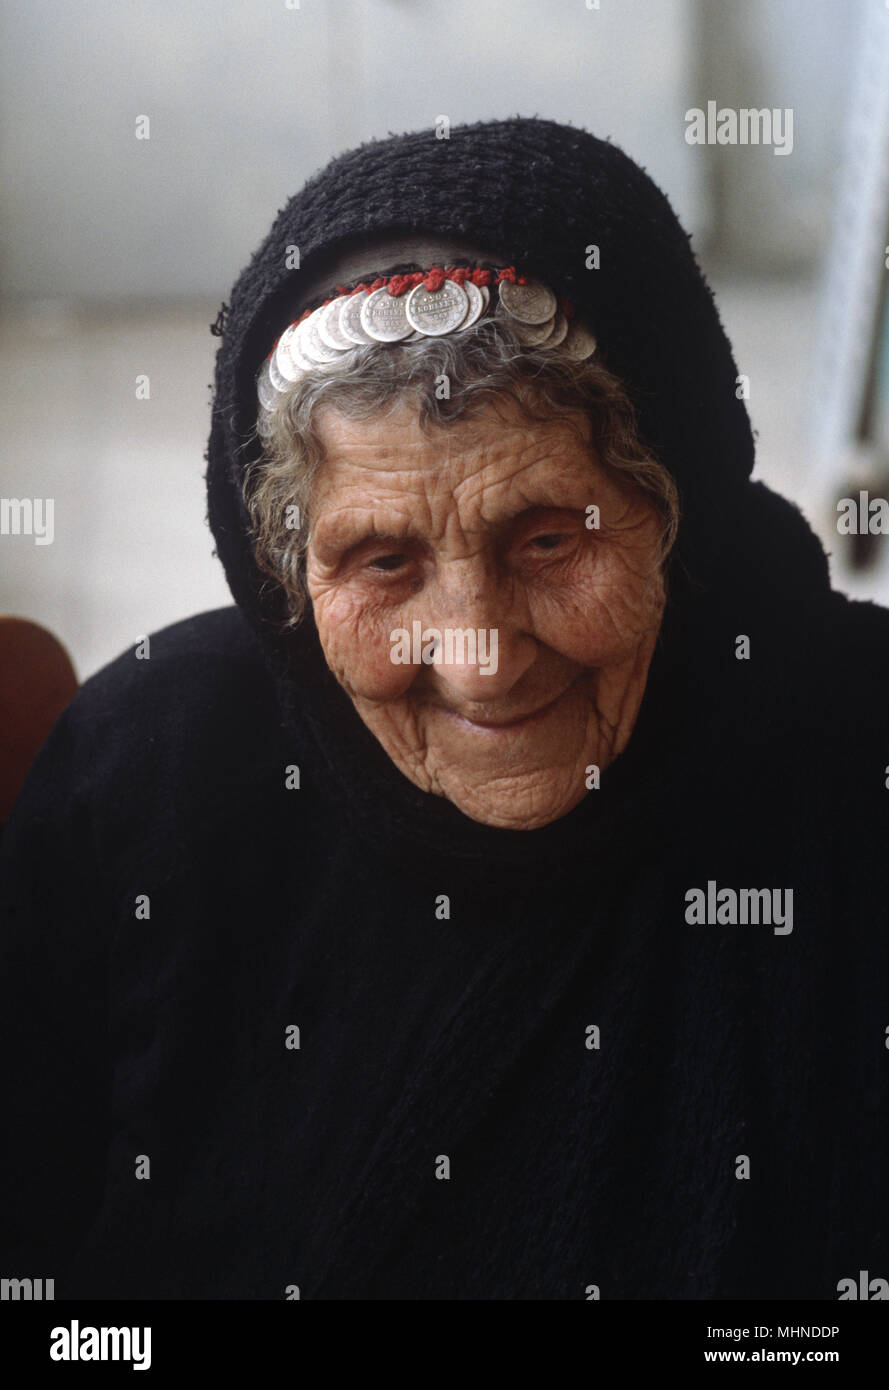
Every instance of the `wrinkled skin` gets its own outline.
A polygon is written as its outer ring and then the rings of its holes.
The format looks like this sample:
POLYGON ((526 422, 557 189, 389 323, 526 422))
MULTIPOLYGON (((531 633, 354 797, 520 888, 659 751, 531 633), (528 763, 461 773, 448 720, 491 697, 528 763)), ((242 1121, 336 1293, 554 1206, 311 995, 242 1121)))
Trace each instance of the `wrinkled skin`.
POLYGON ((626 747, 639 709, 664 607, 665 591, 658 560, 659 520, 647 499, 605 475, 594 453, 586 420, 575 417, 583 439, 567 420, 531 421, 508 399, 471 419, 422 429, 415 411, 406 402, 369 421, 351 421, 327 407, 315 423, 325 454, 313 501, 306 579, 326 660, 361 717, 403 774, 424 791, 446 797, 471 819, 494 827, 532 830, 564 816, 586 795, 589 764, 603 769, 626 747), (417 620, 426 627, 498 629, 497 672, 473 664, 393 664, 391 634, 417 620), (600 507, 600 529, 588 529, 586 507, 600 507))

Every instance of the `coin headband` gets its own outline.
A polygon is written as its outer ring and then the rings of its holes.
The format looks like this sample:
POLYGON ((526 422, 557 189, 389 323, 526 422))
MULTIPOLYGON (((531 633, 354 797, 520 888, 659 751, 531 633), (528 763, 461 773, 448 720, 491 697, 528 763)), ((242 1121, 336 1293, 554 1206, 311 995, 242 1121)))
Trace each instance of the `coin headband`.
POLYGON ((443 268, 386 276, 348 288, 337 286, 337 294, 313 309, 307 309, 277 338, 257 377, 257 393, 263 414, 272 414, 285 393, 306 374, 334 363, 354 348, 373 344, 394 345, 465 331, 487 315, 508 323, 522 347, 548 350, 557 348, 571 360, 582 361, 596 352, 596 338, 576 316, 572 304, 539 280, 519 273, 512 266, 499 269, 443 268))

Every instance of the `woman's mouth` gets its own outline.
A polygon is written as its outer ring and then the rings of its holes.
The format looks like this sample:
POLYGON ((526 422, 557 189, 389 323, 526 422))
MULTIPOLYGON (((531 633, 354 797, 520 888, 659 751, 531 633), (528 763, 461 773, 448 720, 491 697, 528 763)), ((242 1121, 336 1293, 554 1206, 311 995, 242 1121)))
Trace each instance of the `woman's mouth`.
POLYGON ((454 710, 446 709, 442 710, 449 717, 468 729, 490 735, 503 735, 520 732, 543 720, 554 711, 568 693, 571 687, 567 689, 551 700, 523 714, 502 716, 498 718, 463 714, 454 710))

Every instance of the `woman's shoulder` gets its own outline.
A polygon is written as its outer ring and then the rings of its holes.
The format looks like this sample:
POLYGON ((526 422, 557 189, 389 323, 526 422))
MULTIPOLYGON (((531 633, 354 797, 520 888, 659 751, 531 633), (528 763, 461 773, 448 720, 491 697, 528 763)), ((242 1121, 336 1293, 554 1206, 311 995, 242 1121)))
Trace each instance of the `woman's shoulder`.
POLYGON ((824 635, 824 649, 822 656, 834 674, 836 689, 841 698, 861 714, 870 705, 874 717, 889 727, 889 609, 869 600, 854 599, 836 591, 831 592, 830 623, 824 635))
POLYGON ((165 742, 175 737, 178 730, 193 737, 205 730, 210 735, 235 721, 242 730, 246 723, 275 716, 274 691, 257 641, 241 611, 233 606, 197 614, 141 638, 86 681, 62 717, 78 734, 98 733, 127 741, 158 738, 165 742))
POLYGON ((161 816, 164 808, 212 795, 220 780, 230 785, 279 764, 284 756, 280 719, 274 688, 255 638, 240 611, 234 607, 201 613, 146 636, 87 680, 59 718, 33 764, 7 828, 7 835, 25 819, 70 817, 79 806, 87 816, 127 820, 133 814, 161 816))
POLYGON ((263 682, 264 672, 261 648, 241 610, 233 605, 197 614, 140 638, 86 681, 77 696, 74 706, 129 696, 136 698, 149 686, 155 696, 165 689, 187 691, 204 683, 215 684, 222 673, 229 672, 232 677, 263 682))

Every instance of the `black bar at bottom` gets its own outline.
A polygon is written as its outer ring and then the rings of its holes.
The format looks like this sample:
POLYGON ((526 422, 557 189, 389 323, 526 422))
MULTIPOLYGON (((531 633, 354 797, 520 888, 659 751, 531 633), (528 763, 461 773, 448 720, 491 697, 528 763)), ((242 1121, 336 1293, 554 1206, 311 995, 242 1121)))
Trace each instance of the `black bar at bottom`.
POLYGON ((527 1373, 526 1356, 542 1352, 554 1370, 569 1349, 564 1339, 577 1333, 583 1362, 590 1370, 616 1364, 624 1371, 698 1371, 729 1364, 806 1366, 827 1363, 847 1374, 879 1363, 889 1328, 888 1310, 852 1302, 787 1303, 592 1302, 570 1319, 559 1317, 557 1344, 550 1341, 554 1324, 510 1323, 454 1323, 455 1314, 438 1311, 431 1326, 416 1323, 417 1311, 389 1322, 378 1311, 370 1324, 364 1311, 295 1299, 275 1306, 267 1302, 46 1302, 8 1301, 0 1304, 0 1371, 18 1366, 26 1378, 32 1370, 63 1379, 78 1372, 101 1377, 108 1371, 162 1375, 175 1371, 199 1371, 203 1383, 265 1368, 270 1383, 281 1369, 312 1374, 308 1357, 318 1355, 327 1375, 352 1361, 367 1374, 398 1367, 420 1381, 454 1367, 455 1376, 479 1371, 485 1347, 501 1378, 514 1354, 527 1373), (471 1351, 460 1340, 463 1332, 497 1340, 472 1340, 471 1351))

